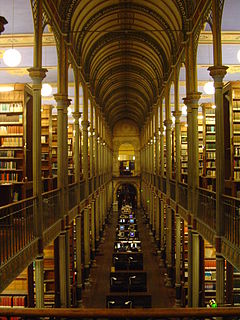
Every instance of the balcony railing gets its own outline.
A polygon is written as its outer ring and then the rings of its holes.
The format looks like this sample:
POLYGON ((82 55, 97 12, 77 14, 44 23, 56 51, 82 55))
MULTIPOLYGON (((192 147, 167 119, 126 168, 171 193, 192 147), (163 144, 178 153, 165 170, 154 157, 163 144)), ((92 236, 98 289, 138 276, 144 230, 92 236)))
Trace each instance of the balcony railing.
POLYGON ((31 242, 36 237, 34 219, 34 208, 36 205, 36 197, 32 197, 27 199, 1 207, 0 210, 0 265, 4 263, 31 242))
POLYGON ((53 224, 59 219, 60 219, 61 212, 60 207, 60 189, 56 189, 45 193, 43 193, 43 230, 45 230, 51 226, 53 224))
POLYGON ((166 177, 162 177, 162 189, 163 193, 167 194, 166 193, 166 177))
POLYGON ((170 192, 171 200, 172 198, 175 202, 176 198, 175 194, 176 192, 176 185, 175 180, 170 180, 170 192))
POLYGON ((213 229, 215 230, 216 226, 216 193, 207 189, 199 188, 198 191, 198 202, 197 215, 200 220, 201 220, 213 229))
POLYGON ((81 180, 83 181, 80 181, 80 201, 84 200, 85 196, 85 180, 81 180))
POLYGON ((72 183, 74 184, 70 184, 68 188, 68 209, 70 210, 74 208, 77 204, 77 199, 76 195, 78 190, 78 183, 72 183))
POLYGON ((240 246, 240 229, 239 231, 240 225, 240 199, 224 195, 222 199, 223 204, 224 220, 224 237, 232 243, 236 245, 236 246, 240 246))
POLYGON ((188 185, 180 182, 178 183, 179 193, 179 203, 184 209, 188 210, 188 185))

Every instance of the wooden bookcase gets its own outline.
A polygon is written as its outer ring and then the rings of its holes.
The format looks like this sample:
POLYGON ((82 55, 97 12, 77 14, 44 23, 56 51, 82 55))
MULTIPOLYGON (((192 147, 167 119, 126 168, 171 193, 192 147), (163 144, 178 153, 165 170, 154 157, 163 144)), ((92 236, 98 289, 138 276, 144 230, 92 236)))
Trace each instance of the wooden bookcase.
POLYGON ((204 103, 201 105, 202 107, 203 122, 202 127, 203 137, 202 142, 203 148, 202 156, 203 160, 202 165, 202 174, 200 178, 200 186, 207 189, 215 191, 216 189, 216 143, 215 120, 215 109, 213 103, 204 103))
POLYGON ((223 89, 224 120, 224 134, 225 156, 225 171, 226 189, 226 193, 235 196, 240 196, 240 81, 226 83, 223 89))
POLYGON ((57 116, 56 114, 52 114, 52 171, 53 177, 57 177, 57 116))
POLYGON ((186 124, 182 124, 181 129, 181 179, 183 183, 187 183, 188 169, 188 151, 187 134, 187 128, 186 124))
POLYGON ((205 240, 204 243, 204 286, 205 306, 209 301, 211 299, 216 298, 216 251, 214 247, 209 243, 205 240))
POLYGON ((52 189, 52 106, 50 105, 44 105, 42 106, 41 115, 41 139, 42 151, 41 155, 42 169, 42 174, 44 190, 45 191, 52 189))
POLYGON ((29 86, 20 84, 16 84, 12 92, 0 92, 0 191, 4 193, 7 197, 1 197, 0 205, 6 204, 12 201, 17 201, 31 195, 31 188, 27 189, 29 185, 26 181, 32 181, 32 117, 33 107, 32 92, 29 86))
POLYGON ((73 124, 69 123, 68 126, 68 171, 69 183, 72 183, 74 179, 74 171, 73 154, 73 124))

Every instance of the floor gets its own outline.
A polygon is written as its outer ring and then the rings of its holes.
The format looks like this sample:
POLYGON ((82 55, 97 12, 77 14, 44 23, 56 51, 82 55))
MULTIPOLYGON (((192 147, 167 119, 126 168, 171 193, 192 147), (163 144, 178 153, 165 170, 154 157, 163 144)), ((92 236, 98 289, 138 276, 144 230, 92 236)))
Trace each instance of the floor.
MULTIPOLYGON (((113 213, 110 217, 109 221, 106 225, 103 238, 101 243, 99 246, 99 253, 96 255, 95 262, 91 269, 90 278, 90 283, 83 291, 83 307, 88 308, 105 308, 105 304, 106 296, 109 292, 109 275, 111 266, 113 249, 113 245, 115 238, 115 231, 117 223, 117 213, 113 213)), ((159 259, 156 253, 156 248, 149 234, 149 230, 147 226, 144 222, 144 218, 140 210, 137 213, 137 223, 140 239, 142 242, 142 247, 144 259, 144 269, 147 273, 147 279, 148 293, 152 295, 152 308, 173 307, 175 302, 175 289, 171 288, 166 288, 164 285, 164 275, 167 271, 163 268, 159 268, 159 259)))

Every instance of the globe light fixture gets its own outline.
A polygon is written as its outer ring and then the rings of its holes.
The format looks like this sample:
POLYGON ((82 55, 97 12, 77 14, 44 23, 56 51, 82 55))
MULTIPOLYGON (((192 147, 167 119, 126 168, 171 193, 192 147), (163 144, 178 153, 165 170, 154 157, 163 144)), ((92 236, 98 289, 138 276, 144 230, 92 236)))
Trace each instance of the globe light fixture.
POLYGON ((238 50, 237 54, 237 58, 240 64, 240 50, 238 50))
POLYGON ((206 94, 213 95, 215 93, 215 89, 213 84, 214 83, 210 81, 208 82, 204 85, 204 91, 206 94))
POLYGON ((216 109, 216 105, 212 105, 212 109, 216 109))
POLYGON ((52 89, 51 85, 50 85, 46 83, 45 83, 42 85, 41 94, 43 97, 47 97, 51 95, 52 93, 52 89))
POLYGON ((6 65, 10 67, 15 67, 19 65, 21 61, 21 55, 19 51, 13 48, 6 50, 3 55, 3 60, 6 65))
POLYGON ((188 106, 184 105, 182 107, 182 115, 187 115, 187 107, 188 106))

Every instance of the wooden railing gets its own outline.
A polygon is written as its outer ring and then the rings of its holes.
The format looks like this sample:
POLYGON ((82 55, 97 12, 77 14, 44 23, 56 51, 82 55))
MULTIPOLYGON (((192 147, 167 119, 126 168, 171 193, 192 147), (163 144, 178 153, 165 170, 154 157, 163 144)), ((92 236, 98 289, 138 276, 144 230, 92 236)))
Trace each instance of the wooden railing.
POLYGON ((221 307, 223 308, 171 308, 139 309, 92 309, 76 308, 72 309, 60 308, 39 309, 27 308, 22 309, 18 308, 0 308, 0 316, 9 319, 12 317, 20 317, 20 319, 39 319, 47 317, 47 319, 58 319, 62 318, 71 319, 100 319, 102 318, 109 319, 166 319, 213 319, 213 317, 220 317, 223 319, 239 319, 240 311, 240 307, 232 308, 221 307))

